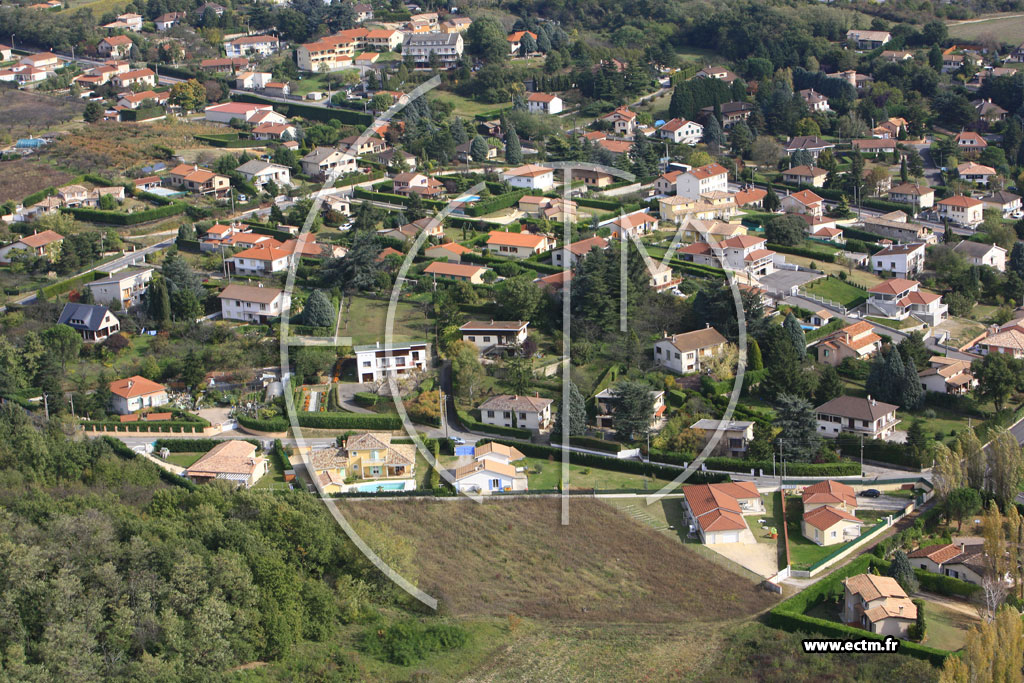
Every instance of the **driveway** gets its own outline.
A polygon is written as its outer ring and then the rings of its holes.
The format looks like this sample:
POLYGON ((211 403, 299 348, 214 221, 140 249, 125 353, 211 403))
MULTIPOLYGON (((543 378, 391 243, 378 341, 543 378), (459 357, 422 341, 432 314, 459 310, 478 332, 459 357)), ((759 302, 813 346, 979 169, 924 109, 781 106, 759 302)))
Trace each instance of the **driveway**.
POLYGON ((770 292, 792 292, 797 288, 822 277, 822 274, 813 272, 803 271, 779 270, 770 274, 759 277, 758 280, 759 284, 770 292))
POLYGON ((892 496, 888 496, 884 495, 877 498, 871 498, 858 495, 856 499, 858 509, 862 509, 890 511, 896 511, 904 508, 911 502, 911 499, 892 496))
POLYGON ((734 562, 765 578, 771 577, 778 573, 778 559, 777 546, 772 543, 758 543, 749 529, 740 533, 740 543, 730 543, 707 544, 707 548, 711 549, 734 562))

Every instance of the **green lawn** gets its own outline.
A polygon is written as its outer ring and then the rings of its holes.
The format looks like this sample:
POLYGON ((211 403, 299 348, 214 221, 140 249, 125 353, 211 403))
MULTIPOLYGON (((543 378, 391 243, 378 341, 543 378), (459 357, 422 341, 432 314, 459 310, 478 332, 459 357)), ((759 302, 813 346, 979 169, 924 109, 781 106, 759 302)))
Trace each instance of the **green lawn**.
POLYGON ((438 100, 452 104, 454 108, 453 114, 462 116, 464 118, 472 117, 482 113, 494 111, 508 105, 500 103, 482 103, 474 101, 451 92, 436 90, 429 92, 428 98, 431 100, 438 100))
POLYGON ((802 523, 803 505, 800 496, 788 496, 786 503, 788 539, 791 564, 792 568, 804 570, 841 548, 843 544, 836 544, 828 546, 820 546, 802 535, 802 523))
POLYGON ((847 308, 852 308, 866 301, 867 295, 865 291, 853 286, 834 277, 829 276, 815 281, 804 287, 804 291, 835 302, 847 308))
POLYGON ((971 626, 979 623, 977 617, 970 616, 947 605, 925 599, 926 636, 923 645, 949 651, 957 651, 963 647, 967 631, 971 626))
MULTIPOLYGON (((346 297, 343 315, 338 334, 342 336, 351 336, 354 345, 368 344, 384 340, 386 319, 389 301, 378 300, 360 297, 346 297)), ((431 340, 433 336, 433 325, 415 305, 406 301, 399 301, 395 312, 393 334, 394 341, 401 342, 424 340, 431 340)))
POLYGON ((1004 43, 1017 44, 1024 29, 1024 17, 1018 11, 1008 14, 996 14, 977 20, 972 20, 968 22, 949 22, 948 29, 950 37, 964 41, 972 41, 977 40, 983 36, 991 36, 1004 43))
POLYGON ((901 329, 913 327, 918 327, 922 324, 915 318, 909 317, 903 320, 898 320, 879 317, 865 316, 865 319, 869 320, 875 323, 896 329, 901 329))
POLYGON ((168 456, 166 460, 168 463, 185 468, 189 467, 202 457, 203 453, 175 453, 168 456))
MULTIPOLYGON (((588 489, 648 489, 653 491, 662 487, 666 482, 639 475, 581 466, 571 464, 571 454, 570 454, 569 477, 566 484, 569 488, 588 489)), ((562 470, 561 460, 552 461, 532 458, 527 458, 516 464, 527 468, 529 488, 534 490, 557 489, 562 470)))
POLYGON ((773 520, 767 525, 777 530, 778 537, 782 536, 783 521, 781 517, 781 505, 778 505, 779 493, 762 494, 762 500, 765 506, 765 514, 744 517, 757 542, 777 545, 782 542, 778 538, 774 539, 770 537, 770 531, 763 530, 758 520, 762 518, 773 520))

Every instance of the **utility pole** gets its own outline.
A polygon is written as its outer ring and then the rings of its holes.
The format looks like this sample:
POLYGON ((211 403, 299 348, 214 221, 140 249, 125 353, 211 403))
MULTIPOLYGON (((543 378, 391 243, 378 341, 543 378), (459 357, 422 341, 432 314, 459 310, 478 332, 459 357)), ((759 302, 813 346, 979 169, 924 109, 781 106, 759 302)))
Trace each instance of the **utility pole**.
POLYGON ((860 441, 860 461, 862 477, 864 474, 863 465, 864 443, 864 436, 865 435, 861 434, 860 441))

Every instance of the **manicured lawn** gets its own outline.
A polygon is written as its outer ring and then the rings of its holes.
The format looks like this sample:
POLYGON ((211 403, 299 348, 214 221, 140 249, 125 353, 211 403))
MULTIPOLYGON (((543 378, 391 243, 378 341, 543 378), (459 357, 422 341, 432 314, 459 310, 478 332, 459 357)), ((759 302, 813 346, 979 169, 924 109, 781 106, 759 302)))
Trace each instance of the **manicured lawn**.
POLYGON ((770 530, 761 529, 762 525, 758 520, 763 518, 768 520, 767 526, 775 528, 779 536, 781 536, 783 521, 781 517, 781 505, 778 504, 780 494, 776 493, 762 494, 762 500, 765 506, 765 513, 761 515, 746 516, 745 519, 757 542, 778 545, 781 541, 770 537, 770 530))
POLYGON ((898 320, 886 318, 867 316, 864 318, 875 323, 896 329, 901 329, 915 327, 919 327, 920 323, 917 319, 910 317, 903 320, 898 320))
MULTIPOLYGON (((385 340, 385 326, 389 302, 385 301, 360 297, 345 297, 345 308, 338 333, 341 336, 351 336, 354 345, 367 344, 385 340)), ((405 301, 398 302, 394 318, 393 338, 396 342, 401 341, 430 340, 433 335, 433 326, 413 304, 405 301)))
POLYGON ((881 282, 881 278, 869 272, 857 269, 850 269, 846 267, 832 263, 829 263, 811 258, 786 254, 786 262, 808 267, 814 262, 817 269, 837 278, 840 272, 846 273, 849 281, 869 288, 881 282))
MULTIPOLYGON (((571 454, 570 454, 569 477, 567 483, 568 488, 585 489, 647 489, 653 491, 660 489, 666 482, 639 475, 576 465, 571 464, 571 454)), ((534 490, 557 489, 562 470, 561 461, 557 459, 553 461, 531 458, 527 458, 515 464, 528 468, 527 472, 529 488, 534 490)))
POLYGON ((436 90, 429 92, 428 98, 432 100, 440 100, 452 104, 454 108, 453 113, 464 117, 472 117, 487 112, 494 111, 501 108, 503 104, 491 104, 476 102, 451 92, 436 90))
POLYGON ((867 295, 865 291, 853 286, 834 277, 827 277, 815 281, 804 287, 805 291, 820 297, 831 300, 847 308, 852 308, 866 301, 867 295))
POLYGON ((169 455, 166 459, 168 463, 185 468, 189 467, 201 458, 203 454, 201 453, 176 453, 169 455))
POLYGON ((828 546, 820 546, 802 535, 802 522, 803 506, 801 498, 797 496, 789 496, 786 502, 789 548, 792 569, 806 569, 839 549, 843 544, 836 544, 828 546))

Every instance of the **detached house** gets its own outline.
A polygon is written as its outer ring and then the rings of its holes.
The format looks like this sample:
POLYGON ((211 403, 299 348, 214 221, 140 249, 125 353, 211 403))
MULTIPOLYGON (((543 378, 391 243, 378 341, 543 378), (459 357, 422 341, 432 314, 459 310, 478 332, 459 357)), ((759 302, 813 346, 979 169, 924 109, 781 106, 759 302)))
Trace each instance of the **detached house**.
POLYGON ((861 434, 868 438, 883 439, 892 433, 900 422, 896 415, 898 406, 878 401, 870 397, 864 398, 844 395, 827 402, 816 408, 819 435, 830 438, 836 438, 841 433, 861 434))
POLYGON ((818 136, 810 135, 812 136, 797 136, 791 139, 786 145, 785 150, 789 155, 793 155, 796 151, 808 151, 816 162, 822 151, 835 148, 835 144, 827 142, 818 136))
POLYGON ((962 580, 980 586, 983 578, 987 572, 984 545, 980 543, 969 545, 962 542, 921 547, 907 554, 913 568, 962 580))
POLYGON ((787 183, 801 185, 810 185, 814 187, 823 187, 828 173, 825 169, 812 166, 800 165, 788 169, 783 171, 783 181, 787 183))
POLYGON ((656 230, 659 220, 643 211, 638 211, 627 215, 617 217, 608 224, 613 239, 619 239, 623 234, 632 237, 638 237, 656 230))
POLYGON ((915 276, 923 270, 925 261, 926 245, 922 243, 911 243, 907 244, 893 244, 885 247, 871 256, 871 271, 877 275, 882 276, 887 272, 890 277, 903 278, 910 278, 915 276))
POLYGON ((984 205, 979 199, 962 195, 954 195, 938 202, 938 208, 941 215, 953 223, 970 227, 976 226, 982 222, 984 205))
POLYGON ((202 195, 213 194, 217 196, 224 196, 230 188, 230 182, 229 178, 206 169, 202 169, 195 165, 181 164, 170 170, 164 179, 170 187, 182 189, 193 193, 202 195))
POLYGON ((764 513, 763 502, 753 482, 729 482, 716 484, 688 485, 682 486, 684 516, 691 528, 691 533, 698 534, 703 544, 738 543, 745 536, 749 537, 751 533, 743 515, 764 513))
POLYGON ((948 317, 948 306, 942 302, 940 295, 920 290, 920 283, 914 280, 893 278, 868 289, 869 298, 865 305, 867 312, 897 320, 903 320, 912 315, 929 325, 934 326, 948 317))
POLYGON ((805 214, 818 217, 822 216, 824 208, 824 199, 810 190, 803 190, 784 196, 781 201, 782 209, 787 213, 805 214))
POLYGON ((717 432, 721 429, 722 435, 716 450, 727 457, 742 458, 747 451, 748 446, 753 439, 753 432, 754 422, 733 420, 726 422, 720 420, 704 418, 699 420, 690 426, 690 429, 697 430, 702 435, 699 453, 708 444, 717 432))
POLYGON ((248 441, 236 440, 227 440, 219 443, 184 471, 184 475, 194 483, 198 484, 216 480, 225 480, 244 488, 250 488, 269 472, 269 462, 267 458, 256 455, 257 447, 248 441))
POLYGON ((500 179, 515 188, 546 191, 554 187, 554 171, 549 168, 532 164, 529 164, 503 171, 500 179))
POLYGON ((865 321, 859 321, 824 337, 816 346, 818 362, 837 366, 846 358, 868 358, 880 350, 881 337, 874 333, 872 323, 865 321))
POLYGON ((998 175, 997 171, 991 167, 969 161, 958 165, 957 170, 958 176, 964 181, 977 183, 986 187, 989 183, 990 179, 998 175))
POLYGON ((277 288, 236 284, 228 284, 218 296, 221 304, 222 319, 259 323, 264 324, 281 315, 284 298, 284 291, 277 288))
POLYGON ((826 480, 805 487, 801 494, 803 508, 805 512, 813 510, 823 506, 831 506, 847 512, 855 512, 857 508, 856 494, 852 486, 844 483, 832 480, 826 480))
POLYGON ((460 327, 460 331, 463 341, 475 345, 479 351, 484 352, 495 349, 504 349, 517 347, 527 340, 529 322, 523 321, 492 321, 470 321, 460 327))
POLYGON ((268 184, 272 182, 280 188, 286 188, 291 186, 290 167, 255 159, 247 162, 236 168, 236 171, 253 184, 257 189, 262 190, 268 184))
POLYGON ((101 304, 112 304, 116 301, 124 309, 128 309, 141 303, 142 297, 147 290, 153 274, 153 268, 129 268, 92 282, 86 285, 91 292, 94 302, 101 304))
POLYGON ((559 96, 551 94, 538 92, 532 92, 526 97, 526 102, 530 113, 539 113, 551 115, 563 112, 563 101, 559 96))
POLYGON ((748 235, 740 235, 722 240, 719 244, 723 250, 726 263, 730 269, 747 273, 753 276, 761 276, 770 274, 775 271, 775 260, 776 252, 765 248, 766 241, 764 238, 748 235))
POLYGON ((55 262, 59 256, 64 236, 52 230, 44 230, 44 231, 21 237, 13 242, 0 248, 0 263, 10 263, 14 256, 19 253, 31 254, 38 257, 45 257, 51 262, 55 262))
POLYGON ((359 381, 364 383, 381 381, 392 375, 402 377, 419 373, 426 369, 429 363, 429 344, 423 340, 417 342, 385 344, 379 342, 369 345, 355 346, 353 349, 356 355, 356 368, 359 381))
POLYGON ((135 85, 145 85, 151 87, 157 86, 155 73, 151 70, 146 68, 119 73, 113 77, 113 82, 116 87, 120 89, 128 89, 135 85))
POLYGON ((593 249, 607 249, 610 243, 604 238, 598 236, 594 236, 564 246, 554 250, 552 253, 552 264, 563 267, 571 267, 575 265, 577 261, 589 254, 593 249))
POLYGON ((610 122, 613 126, 613 129, 616 134, 624 137, 631 137, 636 129, 636 114, 627 107, 623 106, 617 108, 611 112, 600 117, 602 121, 610 122))
POLYGON ((140 376, 134 376, 124 379, 116 380, 110 383, 109 387, 111 394, 111 410, 115 413, 121 415, 127 415, 146 408, 164 405, 168 403, 166 388, 162 385, 140 376))
POLYGON ((526 474, 517 471, 515 466, 481 457, 465 464, 456 466, 451 472, 456 491, 460 492, 486 494, 506 491, 528 491, 528 483, 526 474))
POLYGON ((934 206, 934 190, 930 187, 912 183, 903 183, 889 189, 888 194, 891 201, 909 204, 913 207, 915 212, 919 210, 934 206))
POLYGON ((695 200, 699 200, 703 194, 716 191, 728 192, 728 171, 718 163, 712 163, 681 173, 676 180, 676 196, 695 200))
MULTIPOLYGON (((752 104, 745 102, 727 102, 720 105, 720 109, 722 117, 722 127, 728 130, 738 122, 747 120, 753 112, 754 108, 752 104)), ((700 115, 705 121, 708 116, 714 115, 714 105, 701 108, 700 115)))
POLYGON ((303 173, 323 181, 330 176, 337 176, 358 171, 357 159, 352 155, 343 153, 332 147, 318 147, 300 159, 300 163, 303 173))
POLYGON ((134 43, 128 36, 119 35, 104 38, 97 44, 97 52, 102 56, 107 57, 120 58, 128 55, 134 43))
POLYGON ((277 240, 272 240, 273 244, 266 243, 243 250, 226 260, 230 271, 239 274, 258 275, 266 275, 286 271, 291 264, 293 257, 293 252, 285 248, 277 240))
POLYGON ((957 360, 942 356, 934 356, 929 359, 929 367, 918 372, 922 390, 945 394, 958 395, 964 395, 977 386, 977 382, 971 371, 971 361, 957 360))
POLYGON ((679 118, 673 118, 658 129, 658 136, 662 139, 666 139, 676 144, 682 144, 695 145, 702 139, 703 133, 703 126, 697 122, 679 118))
POLYGON ((971 265, 991 267, 1001 272, 1005 272, 1006 260, 1006 250, 998 245, 962 240, 953 247, 953 251, 963 256, 971 265))
POLYGON ((119 320, 105 306, 74 303, 69 302, 64 306, 57 322, 70 327, 80 334, 85 342, 99 342, 120 331, 119 320))
POLYGON ((540 254, 551 250, 554 242, 545 235, 521 232, 516 233, 501 231, 490 231, 486 245, 487 251, 492 254, 517 259, 523 259, 535 254, 540 254))
POLYGON ((654 343, 654 363, 676 374, 688 374, 702 371, 702 364, 715 357, 724 350, 727 340, 715 329, 709 326, 704 329, 668 336, 668 335, 654 343))
POLYGON ((1003 218, 1010 218, 1022 209, 1022 200, 1020 196, 1004 190, 1002 191, 996 191, 982 197, 983 208, 997 211, 1001 214, 1003 218))
POLYGON ((525 429, 537 432, 548 429, 552 423, 551 399, 544 398, 513 395, 499 395, 489 399, 479 406, 481 420, 484 424, 525 429))
POLYGON ((872 50, 880 47, 888 43, 891 39, 891 33, 884 31, 849 29, 846 34, 847 40, 855 43, 858 49, 865 50, 872 50))
POLYGON ((227 58, 246 57, 250 55, 269 56, 280 49, 280 42, 277 37, 266 35, 251 35, 238 37, 223 43, 227 58))
POLYGON ((488 271, 486 267, 477 265, 436 261, 431 263, 424 269, 424 273, 432 276, 434 280, 466 281, 472 284, 484 284, 483 275, 488 271))
POLYGON ((844 579, 844 602, 841 620, 846 624, 855 625, 869 632, 901 638, 907 638, 910 626, 917 622, 917 607, 893 577, 861 574, 844 579))
POLYGON ((979 133, 968 131, 963 131, 955 136, 954 141, 958 150, 969 151, 980 151, 984 149, 988 146, 986 141, 979 133))
POLYGON ((851 513, 829 506, 823 506, 811 511, 805 511, 802 516, 802 535, 806 538, 821 546, 827 546, 847 542, 860 536, 864 522, 851 513))

